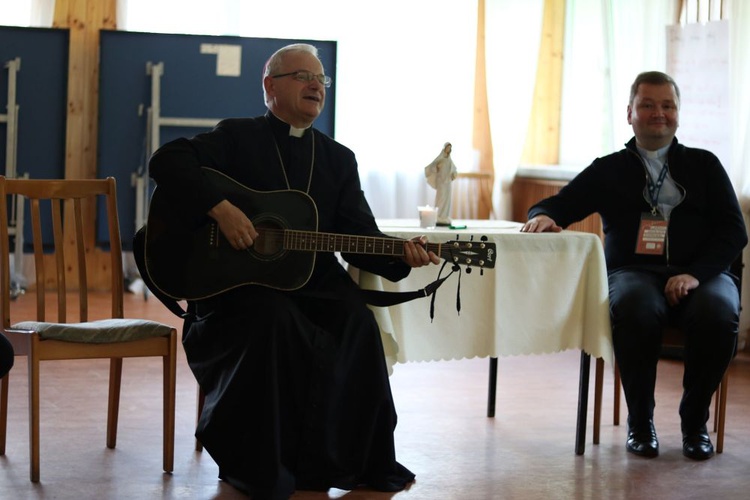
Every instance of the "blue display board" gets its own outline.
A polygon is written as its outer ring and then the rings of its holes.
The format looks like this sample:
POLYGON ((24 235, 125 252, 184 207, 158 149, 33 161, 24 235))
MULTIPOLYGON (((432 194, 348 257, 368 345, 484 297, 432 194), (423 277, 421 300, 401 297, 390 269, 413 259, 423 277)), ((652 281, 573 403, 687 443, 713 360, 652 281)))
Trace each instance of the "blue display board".
MULTIPOLYGON (((101 31, 98 161, 99 177, 114 176, 118 181, 118 201, 124 248, 129 248, 135 230, 136 192, 131 182, 132 176, 145 173, 150 152, 148 145, 148 111, 152 106, 152 77, 147 70, 148 65, 163 63, 163 74, 160 79, 160 116, 175 118, 222 118, 264 115, 266 108, 263 100, 262 73, 265 62, 274 51, 290 43, 305 42, 316 46, 327 74, 336 77, 336 42, 322 41, 144 33, 119 31, 101 31)), ((332 137, 334 128, 335 93, 333 87, 327 91, 326 106, 314 126, 332 137)), ((179 137, 190 137, 211 127, 162 126, 159 131, 160 145, 179 137)))
MULTIPOLYGON (((65 154, 69 33, 67 29, 52 29, 9 27, 0 27, 0 62, 4 68, 8 61, 20 57, 20 68, 16 75, 16 101, 19 106, 17 157, 16 171, 20 174, 28 173, 32 178, 63 178, 65 169, 65 154)), ((2 105, 2 113, 6 113, 6 98, 8 94, 8 71, 6 67, 0 78, 0 101, 2 105)), ((0 147, 0 163, 4 174, 5 170, 7 123, 0 123, 1 136, 0 147)))
MULTIPOLYGON (((8 62, 20 58, 20 64, 16 76, 16 102, 18 109, 16 156, 16 175, 28 174, 32 178, 63 178, 65 174, 65 158, 69 35, 68 29, 55 29, 0 26, 0 65, 3 69, 0 79, 0 113, 7 114, 8 79, 9 73, 8 62)), ((8 124, 0 121, 0 171, 3 175, 7 172, 6 157, 8 124)), ((24 224, 25 241, 31 241, 31 224, 24 224)), ((50 234, 51 228, 44 227, 45 234, 50 234)))

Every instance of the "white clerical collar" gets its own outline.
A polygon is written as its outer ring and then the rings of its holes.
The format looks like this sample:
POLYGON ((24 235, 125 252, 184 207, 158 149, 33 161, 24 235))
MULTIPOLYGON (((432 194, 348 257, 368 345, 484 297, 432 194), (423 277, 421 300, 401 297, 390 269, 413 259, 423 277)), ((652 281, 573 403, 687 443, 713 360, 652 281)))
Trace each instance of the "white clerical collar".
POLYGON ((297 128, 293 126, 290 125, 289 134, 291 136, 299 138, 303 136, 305 132, 306 129, 297 128))
POLYGON ((649 159, 658 159, 664 157, 668 151, 671 144, 669 144, 659 149, 652 151, 653 150, 648 150, 639 146, 637 146, 642 155, 649 159))
POLYGON ((307 129, 311 127, 310 125, 306 128, 298 128, 293 126, 282 119, 276 115, 272 111, 270 113, 275 119, 284 124, 289 126, 289 136, 300 138, 302 137, 307 129))

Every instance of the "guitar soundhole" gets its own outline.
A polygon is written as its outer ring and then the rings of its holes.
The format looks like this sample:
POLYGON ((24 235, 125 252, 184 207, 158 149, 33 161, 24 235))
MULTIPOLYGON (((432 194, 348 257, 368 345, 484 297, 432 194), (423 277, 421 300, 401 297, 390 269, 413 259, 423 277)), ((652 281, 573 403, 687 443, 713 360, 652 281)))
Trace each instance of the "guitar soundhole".
POLYGON ((256 254, 261 257, 273 259, 278 257, 284 250, 283 242, 284 234, 284 226, 272 216, 265 218, 261 218, 253 222, 256 229, 260 235, 254 242, 250 250, 251 252, 256 254))

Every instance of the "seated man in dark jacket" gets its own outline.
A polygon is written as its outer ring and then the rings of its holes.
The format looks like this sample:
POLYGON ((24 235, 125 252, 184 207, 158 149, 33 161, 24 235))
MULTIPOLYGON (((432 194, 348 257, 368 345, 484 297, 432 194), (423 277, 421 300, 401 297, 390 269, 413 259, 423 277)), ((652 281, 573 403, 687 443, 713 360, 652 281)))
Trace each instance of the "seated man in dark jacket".
POLYGON ((664 325, 675 324, 686 332, 684 390, 679 410, 685 457, 698 460, 709 458, 715 453, 706 429, 712 395, 718 386, 736 348, 740 304, 736 278, 729 273, 730 265, 740 254, 748 240, 743 218, 732 184, 718 158, 708 151, 682 146, 674 136, 679 123, 680 96, 678 86, 670 76, 656 71, 639 74, 632 86, 626 115, 635 135, 624 150, 597 159, 557 194, 531 207, 523 232, 557 231, 597 211, 602 218, 609 279, 609 293, 615 355, 618 363, 629 413, 626 450, 639 456, 656 457, 660 448, 653 422, 656 372, 664 325))

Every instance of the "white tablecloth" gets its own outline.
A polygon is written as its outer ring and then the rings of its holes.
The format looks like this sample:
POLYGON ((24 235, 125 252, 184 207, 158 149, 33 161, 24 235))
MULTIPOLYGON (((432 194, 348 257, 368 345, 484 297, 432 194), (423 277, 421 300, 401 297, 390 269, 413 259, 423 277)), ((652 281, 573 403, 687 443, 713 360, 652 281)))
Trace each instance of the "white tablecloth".
MULTIPOLYGON (((569 349, 578 349, 611 364, 613 360, 606 269, 601 242, 595 234, 570 231, 559 233, 521 233, 519 223, 491 220, 454 221, 454 225, 466 224, 467 229, 453 230, 447 228, 421 229, 416 219, 378 220, 383 233, 405 238, 426 233, 430 242, 440 243, 450 240, 478 240, 484 235, 497 245, 496 267, 480 273, 476 267, 468 275, 463 267, 460 279, 460 314, 455 310, 459 273, 454 273, 437 291, 434 320, 430 321, 430 298, 423 298, 386 308, 372 307, 382 331, 388 366, 396 362, 440 360, 558 352, 569 349)), ((440 267, 432 265, 412 270, 408 277, 396 284, 366 272, 358 272, 361 288, 394 291, 418 290, 437 278, 440 267)), ((449 272, 449 265, 442 273, 449 272)))

